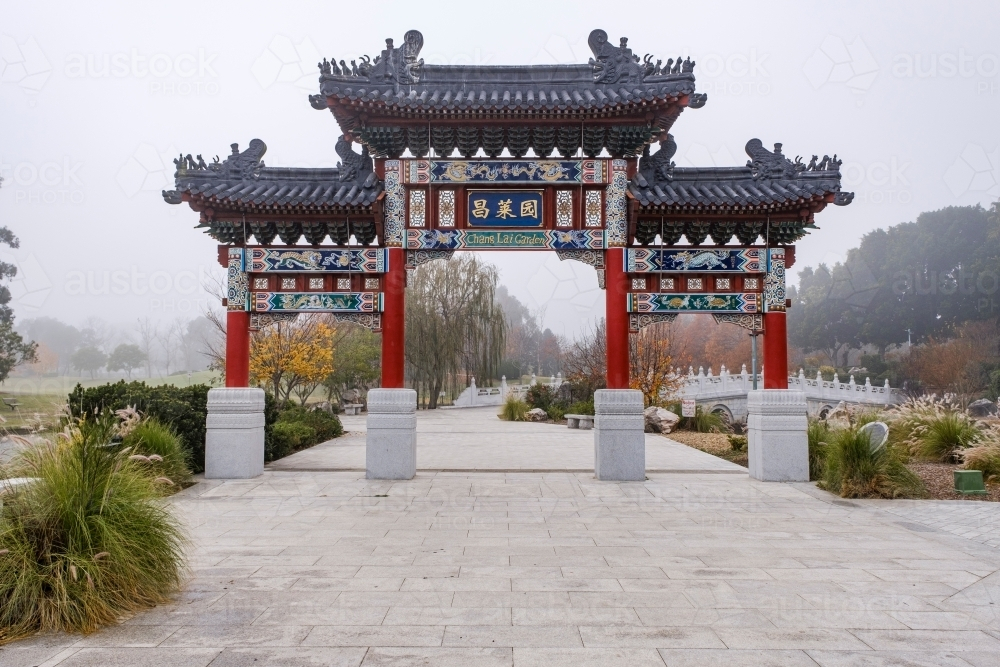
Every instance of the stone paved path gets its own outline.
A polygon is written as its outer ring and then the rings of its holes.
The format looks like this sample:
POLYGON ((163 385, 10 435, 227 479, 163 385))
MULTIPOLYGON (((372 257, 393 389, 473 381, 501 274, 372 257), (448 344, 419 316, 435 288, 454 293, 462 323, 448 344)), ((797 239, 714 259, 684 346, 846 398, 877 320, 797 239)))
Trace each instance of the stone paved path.
MULTIPOLYGON (((418 415, 418 440, 417 461, 418 471, 547 471, 592 472, 594 464, 593 430, 568 429, 565 425, 504 422, 496 417, 497 407, 421 411, 418 415)), ((295 454, 271 464, 269 469, 306 471, 329 470, 363 471, 365 467, 365 416, 343 418, 348 435, 295 454)), ((658 436, 647 433, 647 470, 696 471, 746 474, 744 468, 658 436)))
MULTIPOLYGON (((586 472, 422 472, 407 482, 365 481, 363 473, 330 470, 350 459, 334 445, 291 472, 272 466, 261 478, 245 481, 202 481, 171 500, 190 528, 191 580, 176 602, 138 615, 120 626, 82 639, 63 635, 30 639, 0 650, 0 666, 155 665, 159 666, 344 665, 664 666, 743 665, 936 665, 993 667, 1000 654, 1000 550, 929 526, 936 510, 920 522, 901 505, 838 500, 807 485, 757 483, 743 473, 657 472, 644 483, 601 483, 586 472)), ((508 465, 511 460, 495 450, 518 445, 509 432, 456 432, 468 417, 458 417, 450 430, 421 420, 421 448, 442 448, 423 465, 449 464, 448 449, 461 465, 508 465)), ((564 439, 549 425, 520 424, 520 437, 535 443, 516 464, 527 467, 584 465, 584 442, 564 439)), ((663 438, 663 465, 676 460, 688 470, 709 470, 708 454, 678 452, 663 438)))

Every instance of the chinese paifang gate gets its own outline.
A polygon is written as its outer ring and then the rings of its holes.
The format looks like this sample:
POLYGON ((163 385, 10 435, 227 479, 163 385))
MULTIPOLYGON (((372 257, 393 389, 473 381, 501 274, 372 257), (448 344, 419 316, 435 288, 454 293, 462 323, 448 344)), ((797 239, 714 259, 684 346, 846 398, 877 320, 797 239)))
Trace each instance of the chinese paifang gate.
POLYGON ((628 333, 684 313, 704 313, 764 334, 764 389, 787 389, 785 269, 794 263, 794 243, 814 227, 814 216, 828 204, 849 205, 854 194, 841 192, 840 160, 835 156, 788 159, 778 143, 769 151, 758 138, 746 142, 747 164, 720 168, 678 168, 672 159, 677 148, 671 129, 684 108, 701 109, 708 97, 695 91, 694 61, 635 56, 624 38, 615 46, 601 29, 588 36, 593 58, 586 64, 514 66, 454 66, 425 64, 419 57, 424 36, 409 30, 398 47, 390 38, 377 58, 319 62, 319 93, 308 98, 314 110, 329 110, 340 129, 337 168, 288 168, 264 165, 265 143, 257 138, 220 161, 182 155, 176 160, 175 189, 162 194, 169 204, 185 202, 200 215, 200 226, 219 243, 219 260, 228 268, 226 386, 248 387, 250 331, 300 313, 330 313, 382 332, 382 388, 404 387, 404 289, 408 270, 461 250, 547 250, 594 267, 606 292, 607 388, 629 387, 628 333))

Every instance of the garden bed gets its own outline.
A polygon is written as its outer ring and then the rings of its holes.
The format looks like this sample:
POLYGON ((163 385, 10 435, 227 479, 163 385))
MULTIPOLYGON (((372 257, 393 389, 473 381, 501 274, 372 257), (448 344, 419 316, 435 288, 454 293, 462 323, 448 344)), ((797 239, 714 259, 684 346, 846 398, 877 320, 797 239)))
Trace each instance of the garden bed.
POLYGON ((944 463, 934 463, 912 462, 906 465, 921 478, 927 488, 928 498, 939 500, 975 500, 1000 502, 1000 484, 990 484, 986 486, 987 495, 969 495, 961 494, 954 490, 954 480, 953 471, 962 469, 959 465, 944 463))
POLYGON ((691 431, 676 431, 662 437, 667 438, 731 462, 744 467, 748 467, 748 454, 745 450, 737 451, 732 449, 727 434, 715 433, 703 433, 691 431))

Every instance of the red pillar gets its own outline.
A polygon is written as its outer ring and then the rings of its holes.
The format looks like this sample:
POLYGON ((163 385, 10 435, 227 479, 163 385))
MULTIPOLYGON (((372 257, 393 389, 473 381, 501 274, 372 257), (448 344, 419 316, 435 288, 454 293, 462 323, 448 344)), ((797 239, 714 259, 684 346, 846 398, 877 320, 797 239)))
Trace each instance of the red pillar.
POLYGON ((624 248, 613 247, 607 249, 605 253, 606 323, 606 349, 607 373, 606 377, 608 389, 629 389, 629 331, 627 307, 628 288, 627 275, 624 270, 624 248))
POLYGON ((384 309, 382 315, 382 367, 381 388, 404 388, 405 312, 404 290, 405 286, 405 252, 403 248, 394 247, 388 249, 389 271, 385 274, 384 297, 384 309))
POLYGON ((763 356, 764 389, 788 389, 787 343, 786 314, 783 310, 764 313, 763 356))
POLYGON ((249 328, 250 320, 250 313, 246 311, 227 311, 226 341, 226 387, 249 387, 249 380, 250 334, 249 328))

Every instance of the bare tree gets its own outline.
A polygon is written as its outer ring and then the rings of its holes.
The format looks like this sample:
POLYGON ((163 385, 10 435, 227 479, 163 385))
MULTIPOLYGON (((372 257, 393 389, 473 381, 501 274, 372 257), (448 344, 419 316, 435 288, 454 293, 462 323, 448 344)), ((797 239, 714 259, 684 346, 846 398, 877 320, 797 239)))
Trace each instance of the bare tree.
POLYGON ((148 317, 140 318, 137 322, 137 334, 139 346, 145 358, 147 378, 152 378, 153 349, 157 339, 157 327, 148 317))

